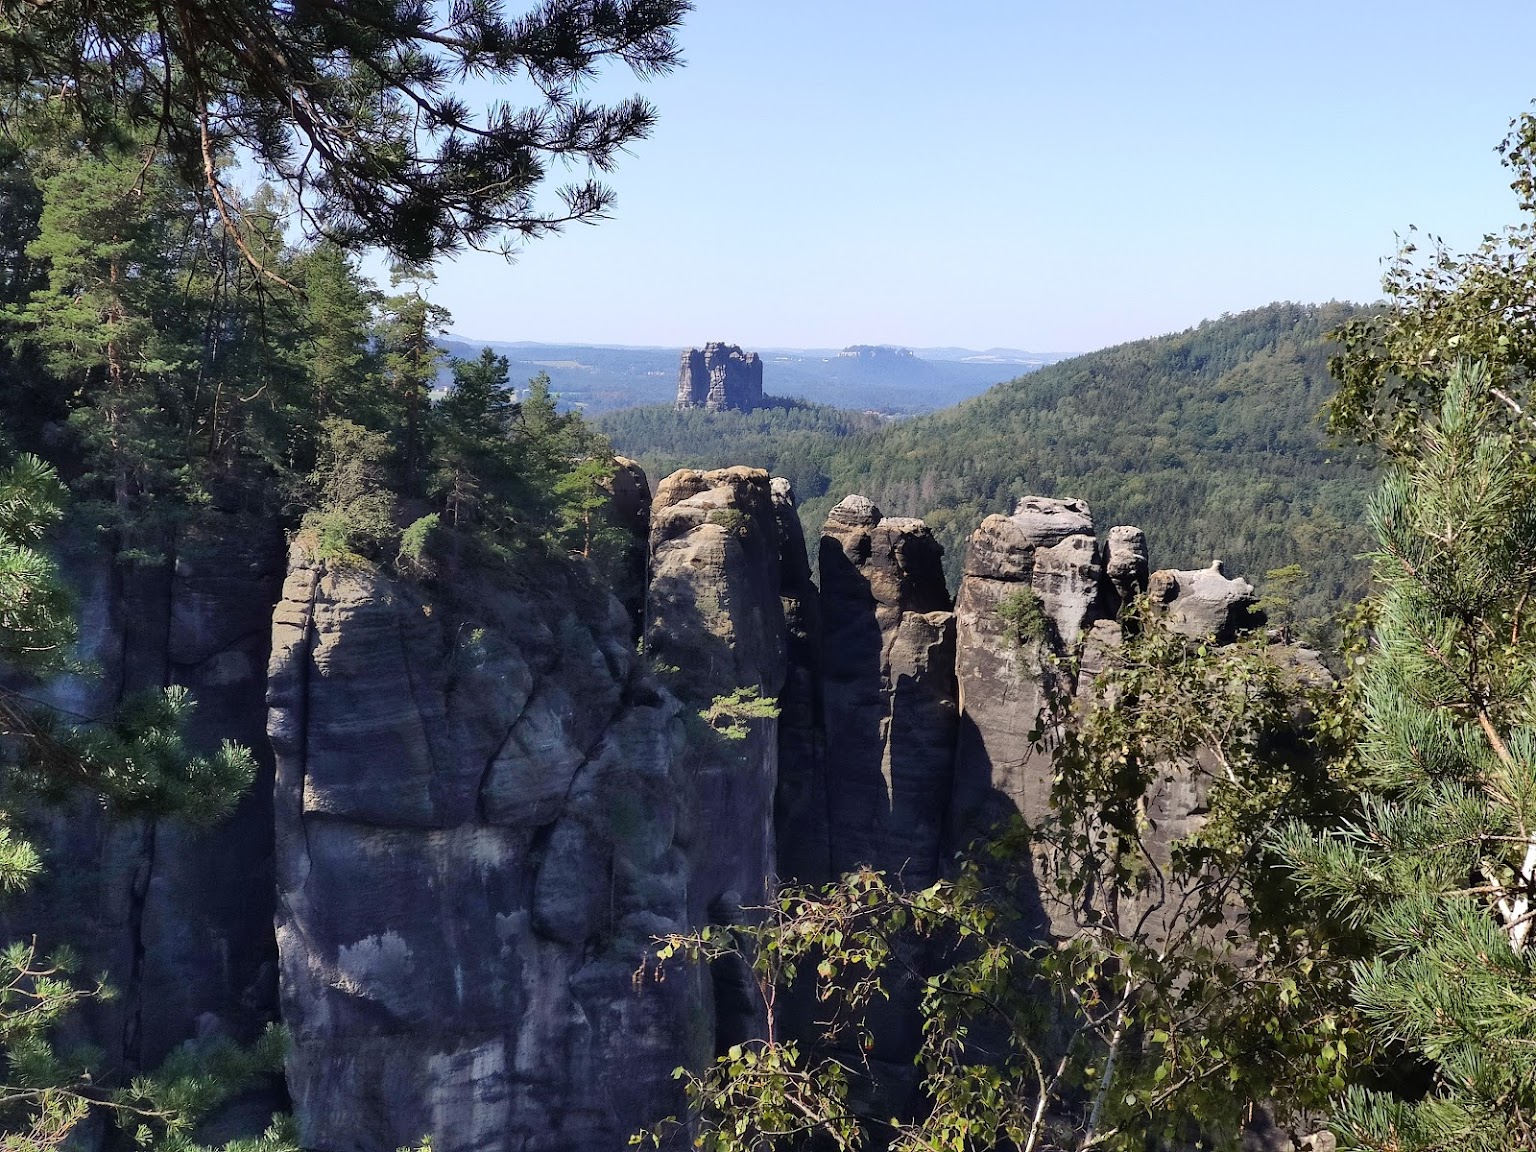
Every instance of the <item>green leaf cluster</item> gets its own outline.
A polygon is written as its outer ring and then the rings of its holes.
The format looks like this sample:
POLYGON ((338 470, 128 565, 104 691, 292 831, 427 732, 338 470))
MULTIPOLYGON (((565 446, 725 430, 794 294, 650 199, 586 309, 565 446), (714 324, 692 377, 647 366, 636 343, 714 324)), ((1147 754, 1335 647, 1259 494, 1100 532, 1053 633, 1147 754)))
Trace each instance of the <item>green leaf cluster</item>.
MULTIPOLYGON (((188 6, 165 2, 100 4, 86 0, 17 0, 0 9, 0 82, 11 120, 32 116, 68 126, 99 151, 129 136, 152 141, 171 166, 195 179, 226 220, 244 226, 243 207, 220 160, 234 152, 284 188, 309 234, 382 249, 398 260, 421 265, 439 254, 542 236, 572 221, 601 219, 612 205, 613 193, 594 174, 608 170, 624 148, 649 134, 656 112, 638 95, 601 104, 580 93, 609 64, 624 64, 640 78, 667 71, 680 60, 674 34, 690 7, 686 0, 615 0, 603 3, 557 2, 510 14, 498 0, 475 0, 446 7, 385 0, 345 6, 272 5, 251 0, 224 0, 188 6), (474 110, 459 91, 458 80, 473 75, 501 85, 528 79, 532 102, 523 108, 499 99, 474 110), (544 188, 552 164, 573 163, 589 174, 552 189, 544 188)), ((244 258, 276 279, 281 275, 250 250, 244 258)))
MULTIPOLYGON (((1311 721, 1339 704, 1346 691, 1325 676, 1303 677, 1259 639, 1224 650, 1171 634, 1143 604, 1131 635, 1086 696, 1071 694, 1066 676, 1038 737, 1056 766, 1052 810, 1032 826, 1016 825, 961 863, 955 875, 916 892, 865 868, 819 890, 788 888, 746 923, 664 938, 646 976, 682 959, 705 964, 732 958, 751 967, 769 1024, 767 1035, 732 1049, 701 1070, 679 1070, 693 1110, 684 1123, 701 1147, 737 1152, 807 1147, 984 1150, 1235 1146, 1252 1110, 1277 1100, 1296 1113, 1323 1104, 1376 1058, 1343 991, 1356 940, 1317 929, 1266 848, 1270 831, 1287 817, 1324 827, 1349 805, 1348 790, 1327 772, 1328 736, 1311 721), (922 1041, 914 1058, 925 1102, 916 1115, 890 1117, 865 1110, 888 1073, 867 1057, 890 1002, 917 1003, 922 1041), (1167 850, 1156 844, 1146 820, 1159 788, 1173 779, 1201 795, 1208 814, 1167 850), (815 1010, 779 1011, 810 1000, 815 1010)), ((660 1144, 671 1131, 666 1123, 637 1139, 660 1144)))
POLYGON ((733 741, 744 740, 751 732, 750 721, 757 719, 775 719, 781 714, 776 700, 762 697, 758 687, 739 687, 730 693, 716 696, 708 708, 699 712, 699 717, 721 738, 733 741))

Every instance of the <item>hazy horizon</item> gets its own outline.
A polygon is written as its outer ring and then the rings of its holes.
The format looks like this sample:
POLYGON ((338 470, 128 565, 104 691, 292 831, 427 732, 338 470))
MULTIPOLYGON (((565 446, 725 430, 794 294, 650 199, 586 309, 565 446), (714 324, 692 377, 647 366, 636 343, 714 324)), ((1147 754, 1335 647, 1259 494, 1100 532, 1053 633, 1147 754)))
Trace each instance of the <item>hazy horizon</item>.
POLYGON ((1082 352, 1172 331, 1273 301, 1378 300, 1382 260, 1413 225, 1462 250, 1516 218, 1516 202, 1494 150, 1511 119, 1529 106, 1522 52, 1536 32, 1536 9, 1501 1, 1466 8, 1373 2, 1260 10, 1214 3, 1073 5, 972 0, 959 16, 910 0, 846 0, 835 6, 791 0, 773 6, 702 4, 681 31, 687 66, 645 85, 618 74, 594 86, 595 97, 643 92, 659 107, 658 129, 608 176, 619 196, 613 219, 530 244, 513 266, 484 254, 441 265, 435 295, 469 339, 660 346, 724 339, 753 348, 826 348, 858 343, 1082 352), (1445 61, 1477 61, 1444 81, 1445 61))

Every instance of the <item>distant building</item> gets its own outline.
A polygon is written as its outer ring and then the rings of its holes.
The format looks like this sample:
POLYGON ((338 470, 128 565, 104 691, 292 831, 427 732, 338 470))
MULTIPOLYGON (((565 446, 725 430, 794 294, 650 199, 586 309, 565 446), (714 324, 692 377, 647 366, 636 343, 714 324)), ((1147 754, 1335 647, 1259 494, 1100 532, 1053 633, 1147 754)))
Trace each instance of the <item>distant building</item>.
POLYGON ((702 349, 689 349, 682 355, 676 404, 676 409, 702 408, 708 411, 736 410, 751 411, 763 405, 763 364, 757 353, 746 353, 739 346, 710 342, 702 349))

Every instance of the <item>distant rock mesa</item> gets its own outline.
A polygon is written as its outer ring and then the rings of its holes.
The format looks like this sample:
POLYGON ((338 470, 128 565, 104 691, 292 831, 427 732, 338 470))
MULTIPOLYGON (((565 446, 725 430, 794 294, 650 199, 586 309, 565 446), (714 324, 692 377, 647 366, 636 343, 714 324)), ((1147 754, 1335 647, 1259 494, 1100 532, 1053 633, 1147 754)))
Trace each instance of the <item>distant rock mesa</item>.
POLYGON ((676 404, 678 410, 701 408, 713 412, 728 410, 751 411, 763 405, 763 364, 757 353, 745 353, 739 346, 710 342, 702 349, 688 349, 682 355, 676 404))

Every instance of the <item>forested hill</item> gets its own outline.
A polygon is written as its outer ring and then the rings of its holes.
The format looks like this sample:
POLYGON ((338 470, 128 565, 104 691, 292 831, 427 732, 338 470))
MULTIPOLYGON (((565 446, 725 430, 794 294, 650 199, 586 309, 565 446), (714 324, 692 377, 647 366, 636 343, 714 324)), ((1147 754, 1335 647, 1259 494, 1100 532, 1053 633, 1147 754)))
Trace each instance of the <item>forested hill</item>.
POLYGON ((842 427, 809 439, 802 419, 789 444, 762 415, 751 429, 734 412, 686 424, 655 415, 614 414, 602 423, 619 450, 639 457, 655 475, 681 464, 753 463, 790 474, 802 491, 802 519, 815 531, 833 503, 849 492, 863 492, 890 514, 924 516, 945 544, 952 583, 957 579, 966 537, 986 514, 1006 510, 1023 493, 1078 497, 1089 501, 1101 530, 1121 522, 1141 525, 1160 566, 1204 566, 1216 558, 1263 586, 1265 573, 1297 563, 1308 576, 1291 590, 1272 580, 1267 592, 1293 595, 1298 619, 1319 619, 1363 591, 1366 566, 1355 558, 1369 546, 1362 515, 1373 478, 1351 450, 1329 443, 1318 415, 1333 386, 1326 369, 1328 332, 1359 311, 1353 305, 1316 305, 1278 304, 1204 323, 1186 332, 1130 343, 1043 367, 949 409, 865 431, 842 427))

